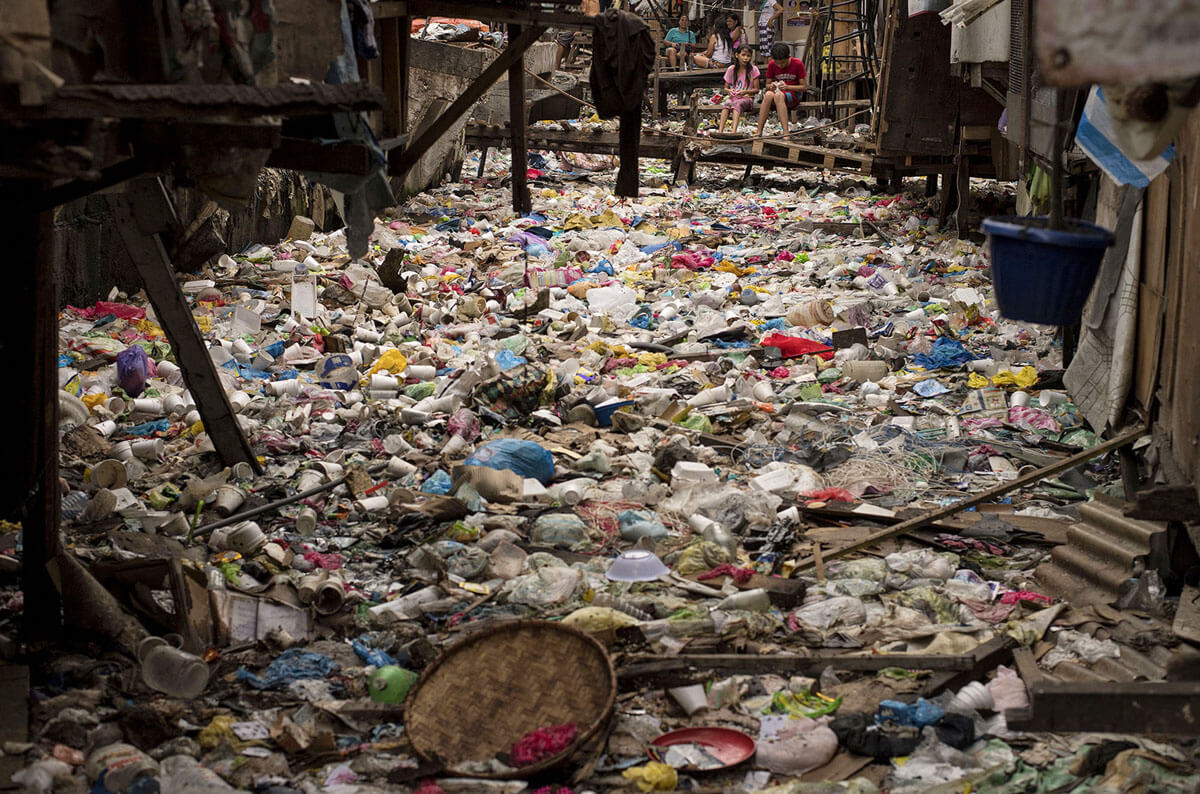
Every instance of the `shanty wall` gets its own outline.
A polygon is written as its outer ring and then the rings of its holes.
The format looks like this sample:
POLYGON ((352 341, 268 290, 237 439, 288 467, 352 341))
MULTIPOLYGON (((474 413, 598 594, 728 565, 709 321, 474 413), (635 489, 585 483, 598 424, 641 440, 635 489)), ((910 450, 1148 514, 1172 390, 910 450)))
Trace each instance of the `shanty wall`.
POLYGON ((1176 139, 1177 157, 1169 169, 1152 183, 1145 196, 1142 278, 1135 380, 1136 395, 1140 404, 1147 407, 1155 396, 1160 404, 1156 435, 1170 451, 1179 470, 1175 472, 1200 487, 1200 279, 1200 112, 1194 111, 1176 139))
MULTIPOLYGON (((188 273, 220 253, 236 253, 255 241, 272 245, 286 235, 295 214, 311 217, 320 231, 341 228, 342 222, 326 188, 314 185, 296 172, 265 168, 260 172, 256 192, 244 206, 223 209, 198 190, 179 188, 170 191, 183 227, 178 238, 166 241, 176 268, 188 273)), ((130 292, 142 288, 112 218, 106 196, 95 194, 60 207, 54 213, 56 268, 60 304, 87 305, 106 296, 113 286, 130 292)))

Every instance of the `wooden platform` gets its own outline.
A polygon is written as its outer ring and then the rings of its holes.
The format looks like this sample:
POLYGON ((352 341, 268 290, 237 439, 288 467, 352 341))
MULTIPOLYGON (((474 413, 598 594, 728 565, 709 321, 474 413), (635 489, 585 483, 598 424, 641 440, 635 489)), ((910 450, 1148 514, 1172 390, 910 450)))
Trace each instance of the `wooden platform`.
MULTIPOLYGON (((886 157, 853 150, 828 148, 809 143, 765 139, 751 140, 718 137, 691 139, 645 127, 641 137, 640 157, 667 160, 730 165, 822 169, 884 179, 900 176, 920 176, 947 172, 955 168, 952 161, 938 158, 886 157)), ((527 144, 530 149, 618 155, 618 133, 532 127, 527 132, 527 144)), ((482 149, 509 147, 512 134, 507 126, 474 121, 468 124, 465 131, 467 145, 482 149)))

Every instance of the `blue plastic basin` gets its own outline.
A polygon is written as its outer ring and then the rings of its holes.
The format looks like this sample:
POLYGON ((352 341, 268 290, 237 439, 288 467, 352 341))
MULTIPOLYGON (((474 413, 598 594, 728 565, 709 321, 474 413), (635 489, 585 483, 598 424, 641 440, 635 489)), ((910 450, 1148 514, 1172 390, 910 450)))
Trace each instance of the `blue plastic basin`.
POLYGON ((1038 216, 1024 217, 1007 216, 986 219, 982 227, 989 236, 991 248, 991 267, 996 303, 1005 319, 1067 327, 1078 322, 1096 277, 1106 249, 1115 242, 1114 234, 1102 227, 1079 220, 1067 220, 1064 230, 1050 230, 1048 218, 1038 216))

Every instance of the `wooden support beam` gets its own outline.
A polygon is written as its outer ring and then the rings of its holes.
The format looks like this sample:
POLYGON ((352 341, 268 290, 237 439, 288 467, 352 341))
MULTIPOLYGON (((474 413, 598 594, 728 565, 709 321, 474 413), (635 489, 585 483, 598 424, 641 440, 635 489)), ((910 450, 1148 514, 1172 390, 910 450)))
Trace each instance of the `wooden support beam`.
POLYGON ((405 20, 399 17, 378 20, 376 23, 382 67, 382 85, 386 100, 380 137, 395 137, 407 131, 402 118, 406 103, 407 86, 404 73, 407 71, 401 59, 401 40, 407 41, 409 34, 408 25, 400 26, 405 20))
MULTIPOLYGON (((26 665, 6 664, 0 668, 0 708, 3 708, 4 717, 0 722, 0 743, 26 743, 29 739, 29 722, 30 680, 29 669, 26 665)), ((6 753, 0 760, 0 773, 5 781, 11 780, 12 775, 25 767, 25 759, 20 754, 6 753)))
POLYGON ((116 162, 101 169, 97 179, 75 179, 44 190, 37 197, 38 203, 36 210, 49 210, 55 207, 87 196, 97 191, 117 185, 141 175, 152 168, 149 161, 139 156, 133 156, 116 162))
POLYGON ((1028 712, 1007 712, 1009 728, 1024 731, 1053 732, 1108 732, 1124 734, 1200 734, 1200 681, 1164 682, 1056 682, 1043 679, 1029 686, 1031 707, 1028 712))
POLYGON ((411 44, 411 16, 403 15, 398 18, 397 60, 398 64, 398 98, 400 110, 399 119, 399 135, 405 135, 408 131, 410 116, 409 109, 411 44))
MULTIPOLYGON (((826 560, 838 558, 888 539, 941 520, 967 509, 1077 466, 1106 453, 1116 450, 1135 441, 1148 431, 1147 426, 1138 426, 1096 446, 984 491, 969 498, 928 512, 877 532, 862 540, 825 552, 824 556, 826 560)), ((793 573, 806 570, 814 565, 814 561, 810 558, 798 563, 793 573)))
POLYGON ((58 478, 58 309, 55 274, 53 221, 49 211, 37 211, 44 202, 25 183, 0 183, 0 209, 10 221, 8 256, 21 266, 13 268, 9 283, 6 317, 10 330, 1 343, 11 383, 0 398, 8 427, 13 468, 0 484, 0 518, 21 523, 24 549, 23 583, 25 640, 35 642, 55 638, 61 626, 61 599, 45 565, 60 551, 59 524, 61 494, 58 478))
POLYGON ((495 82, 515 64, 523 64, 524 53, 536 42, 546 28, 538 26, 521 29, 520 33, 511 38, 507 47, 484 71, 442 114, 403 149, 396 149, 389 153, 389 172, 395 176, 404 176, 451 126, 467 112, 483 94, 487 92, 495 82))
MULTIPOLYGON (((1155 486, 1137 492, 1131 501, 1135 502, 1123 510, 1125 516, 1136 519, 1154 521, 1163 521, 1200 522, 1200 503, 1194 486, 1189 484, 1155 486)), ((1124 477, 1124 467, 1122 473, 1124 477)))
POLYGON ((160 179, 147 179, 131 185, 127 192, 109 198, 118 231, 143 282, 147 294, 179 364, 186 386, 194 397, 205 428, 217 453, 226 466, 245 460, 259 474, 261 468, 240 428, 186 299, 181 291, 160 235, 174 223, 174 209, 160 179))
POLYGON ((617 671, 621 686, 626 689, 648 686, 671 686, 711 677, 715 674, 727 675, 736 674, 818 674, 828 668, 850 672, 874 672, 891 667, 909 670, 968 671, 975 669, 977 661, 974 655, 870 654, 815 654, 810 655, 790 654, 755 655, 735 654, 686 654, 666 659, 654 656, 632 656, 617 671))
POLYGON ((298 170, 333 172, 356 175, 368 175, 376 166, 375 154, 371 148, 364 144, 345 141, 334 141, 327 143, 315 139, 284 137, 271 152, 266 162, 267 167, 284 168, 298 170))
MULTIPOLYGON (((531 199, 527 183, 527 173, 528 163, 526 137, 528 116, 525 100, 524 57, 520 57, 510 66, 508 72, 508 81, 510 108, 510 124, 512 139, 512 164, 511 169, 513 210, 519 217, 531 213, 531 199)), ((518 25, 509 25, 509 35, 516 39, 520 38, 522 28, 518 25)))

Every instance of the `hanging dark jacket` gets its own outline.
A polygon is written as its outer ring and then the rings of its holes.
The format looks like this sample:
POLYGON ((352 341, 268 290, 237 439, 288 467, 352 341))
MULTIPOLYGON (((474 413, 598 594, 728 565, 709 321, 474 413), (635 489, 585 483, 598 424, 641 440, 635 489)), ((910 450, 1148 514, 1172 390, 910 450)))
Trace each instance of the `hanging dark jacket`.
POLYGON ((641 18, 633 14, 609 9, 595 17, 596 28, 593 38, 593 61, 589 78, 594 101, 600 118, 620 117, 620 168, 617 179, 616 191, 618 195, 636 197, 638 192, 638 155, 642 106, 646 93, 649 76, 654 69, 655 45, 649 29, 641 18))
POLYGON ((648 79, 654 68, 655 48, 650 30, 641 18, 633 14, 611 9, 595 17, 596 29, 593 38, 593 60, 590 76, 592 93, 601 118, 611 118, 640 107, 645 97, 648 79))

